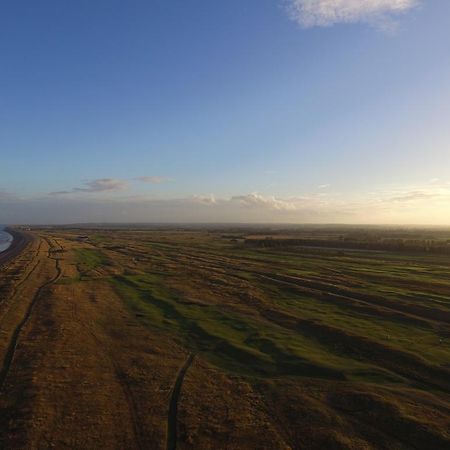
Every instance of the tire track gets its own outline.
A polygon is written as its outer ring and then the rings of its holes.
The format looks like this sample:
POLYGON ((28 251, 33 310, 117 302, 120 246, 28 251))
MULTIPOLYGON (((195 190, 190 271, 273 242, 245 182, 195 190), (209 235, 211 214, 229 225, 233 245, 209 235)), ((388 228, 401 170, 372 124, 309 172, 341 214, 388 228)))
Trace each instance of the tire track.
POLYGON ((25 276, 25 277, 12 287, 11 291, 8 296, 8 298, 4 301, 0 302, 5 305, 7 309, 3 313, 0 318, 0 324, 2 324, 5 317, 11 309, 11 307, 19 292, 19 288, 28 281, 41 262, 39 259, 35 264, 35 262, 39 255, 42 244, 42 241, 40 241, 39 246, 31 260, 29 264, 34 264, 32 268, 25 276))
MULTIPOLYGON (((0 269, 4 270, 8 267, 9 263, 16 262, 20 262, 26 264, 26 268, 33 263, 38 255, 42 244, 42 242, 40 239, 38 248, 36 250, 32 250, 33 255, 30 259, 24 260, 23 258, 19 258, 28 248, 28 247, 35 239, 28 241, 28 245, 24 247, 19 254, 12 258, 6 263, 2 266, 0 266, 0 269)), ((11 292, 14 292, 17 285, 13 283, 22 276, 23 272, 21 270, 23 267, 23 265, 17 269, 17 272, 12 272, 11 277, 14 277, 14 281, 10 284, 11 286, 11 292)), ((14 267, 11 263, 11 268, 14 269, 14 267)), ((20 281, 18 284, 22 284, 20 281)))
POLYGON ((110 363, 114 371, 114 374, 121 388, 127 404, 131 420, 136 443, 139 450, 145 450, 146 448, 143 442, 143 433, 140 424, 139 417, 135 401, 130 388, 126 380, 126 375, 114 358, 108 348, 86 324, 78 320, 78 321, 87 331, 97 343, 100 349, 103 353, 110 363))
MULTIPOLYGON (((5 355, 0 373, 0 392, 2 392, 4 388, 4 384, 11 368, 22 330, 28 322, 31 316, 35 306, 40 298, 43 292, 60 278, 62 273, 58 259, 54 259, 56 268, 56 274, 49 280, 40 286, 32 299, 24 316, 20 323, 16 327, 13 333, 5 355)), ((48 256, 51 260, 50 253, 51 247, 49 249, 48 256)))
MULTIPOLYGON (((73 303, 71 313, 73 321, 81 325, 91 336, 97 344, 99 349, 104 355, 112 366, 115 377, 121 389, 128 407, 129 412, 136 444, 139 450, 145 450, 146 446, 143 442, 143 433, 139 418, 138 409, 129 385, 126 380, 126 375, 114 357, 108 345, 103 342, 89 326, 89 325, 80 319, 77 312, 77 307, 76 303, 73 303)), ((74 292, 71 298, 75 298, 74 292)))
POLYGON ((169 406, 167 426, 167 441, 166 450, 176 450, 178 437, 177 427, 178 417, 178 409, 179 399, 184 378, 188 370, 194 361, 197 354, 191 353, 182 367, 179 371, 174 385, 172 391, 169 406))

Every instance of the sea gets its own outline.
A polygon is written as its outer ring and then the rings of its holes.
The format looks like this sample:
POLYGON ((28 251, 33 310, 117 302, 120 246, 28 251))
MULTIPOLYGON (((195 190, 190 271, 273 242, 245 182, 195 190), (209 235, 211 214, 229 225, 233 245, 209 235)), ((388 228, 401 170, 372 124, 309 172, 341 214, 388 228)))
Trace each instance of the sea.
POLYGON ((11 245, 13 238, 10 234, 5 231, 4 230, 5 226, 0 225, 0 252, 4 251, 11 245))

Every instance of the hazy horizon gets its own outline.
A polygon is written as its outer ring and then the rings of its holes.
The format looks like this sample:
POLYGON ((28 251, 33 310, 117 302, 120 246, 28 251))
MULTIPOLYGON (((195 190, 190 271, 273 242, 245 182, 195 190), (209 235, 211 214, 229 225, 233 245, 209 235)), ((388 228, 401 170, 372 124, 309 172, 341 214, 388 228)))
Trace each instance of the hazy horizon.
POLYGON ((2 129, 0 140, 0 224, 135 223, 190 223, 450 225, 450 58, 449 2, 444 0, 368 0, 362 3, 351 0, 260 0, 184 3, 176 1, 158 2, 84 1, 64 5, 54 0, 26 1, 3 6, 0 80, 2 129))

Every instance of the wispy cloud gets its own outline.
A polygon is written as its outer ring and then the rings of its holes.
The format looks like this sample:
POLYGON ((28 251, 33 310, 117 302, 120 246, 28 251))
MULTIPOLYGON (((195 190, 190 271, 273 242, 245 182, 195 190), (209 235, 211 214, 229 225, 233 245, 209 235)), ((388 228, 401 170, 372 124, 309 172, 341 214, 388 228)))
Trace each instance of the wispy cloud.
POLYGON ((447 217, 446 221, 450 224, 450 187, 445 184, 432 185, 413 186, 409 188, 389 190, 382 190, 368 194, 359 200, 347 201, 345 207, 357 212, 362 215, 366 215, 371 218, 374 217, 381 217, 387 212, 391 215, 395 215, 399 217, 404 217, 407 213, 411 218, 410 223, 418 221, 420 216, 420 221, 424 222, 434 216, 447 217))
POLYGON ((140 181, 145 183, 156 184, 162 183, 170 180, 168 179, 170 178, 158 176, 142 176, 140 177, 135 178, 136 181, 140 181))
POLYGON ((331 187, 331 185, 329 184, 321 184, 323 185, 319 185, 318 188, 319 189, 321 190, 326 189, 331 187))
POLYGON ((386 200, 389 202, 412 202, 420 200, 425 200, 433 198, 437 198, 441 196, 441 194, 437 192, 423 191, 414 191, 402 193, 402 194, 397 196, 391 197, 386 200))
POLYGON ((55 223, 131 221, 180 222, 220 222, 331 223, 419 223, 450 224, 450 184, 445 181, 432 184, 428 183, 406 186, 382 187, 372 192, 354 192, 350 194, 334 193, 323 191, 287 196, 265 195, 258 192, 247 193, 231 196, 217 196, 213 194, 197 195, 174 198, 161 198, 130 192, 113 195, 83 195, 88 193, 118 191, 127 186, 122 180, 108 179, 90 181, 86 186, 63 192, 68 196, 19 197, 0 190, 0 223, 55 223), (81 191, 81 195, 74 195, 81 191))
POLYGON ((339 23, 353 23, 362 22, 384 28, 388 28, 392 27, 394 18, 400 14, 404 13, 418 4, 418 0, 285 0, 290 17, 305 28, 320 26, 330 26, 339 23))
POLYGON ((288 200, 284 200, 277 198, 274 196, 264 196, 258 193, 249 193, 251 194, 237 196, 233 196, 230 201, 237 202, 243 206, 252 208, 257 207, 262 207, 271 209, 276 210, 283 210, 292 211, 297 209, 295 203, 288 200))
POLYGON ((92 193, 111 192, 123 190, 128 187, 128 183, 124 180, 109 178, 101 178, 103 179, 98 179, 85 183, 83 187, 76 187, 70 190, 64 191, 58 191, 50 193, 50 195, 62 195, 78 193, 92 193))
POLYGON ((195 201, 193 202, 207 205, 213 205, 217 203, 216 196, 215 198, 214 194, 210 194, 208 195, 195 195, 191 197, 192 201, 195 201))

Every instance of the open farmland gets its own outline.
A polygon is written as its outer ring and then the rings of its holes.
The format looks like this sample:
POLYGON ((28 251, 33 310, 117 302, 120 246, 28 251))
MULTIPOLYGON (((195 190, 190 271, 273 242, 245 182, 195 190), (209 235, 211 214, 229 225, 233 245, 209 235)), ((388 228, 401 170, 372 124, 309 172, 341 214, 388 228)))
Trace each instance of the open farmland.
POLYGON ((402 245, 390 239, 347 241, 340 230, 320 236, 296 236, 249 230, 192 229, 36 229, 26 250, 2 268, 0 279, 0 354, 3 361, 0 376, 0 448, 248 449, 450 449, 450 260, 445 233, 437 233, 434 241, 406 237, 402 245))

